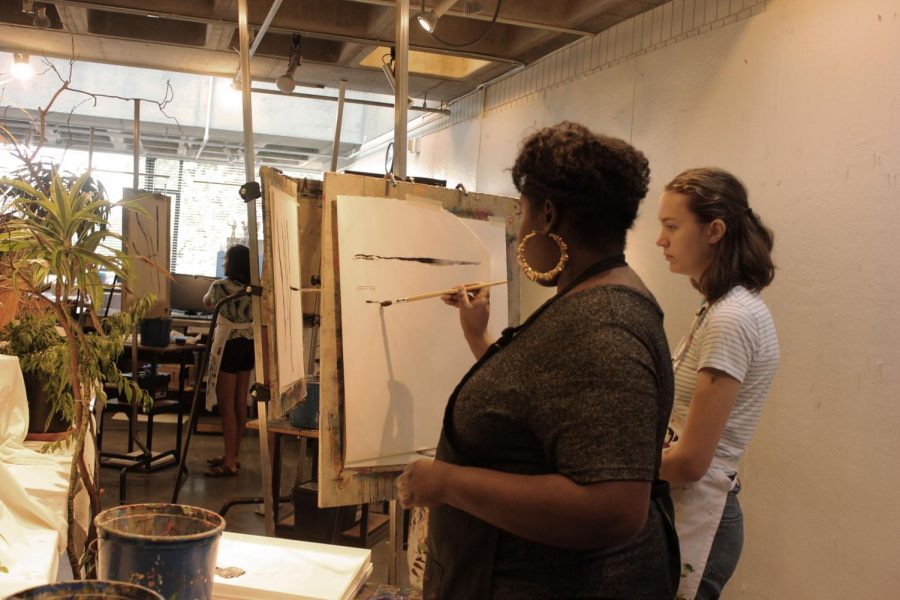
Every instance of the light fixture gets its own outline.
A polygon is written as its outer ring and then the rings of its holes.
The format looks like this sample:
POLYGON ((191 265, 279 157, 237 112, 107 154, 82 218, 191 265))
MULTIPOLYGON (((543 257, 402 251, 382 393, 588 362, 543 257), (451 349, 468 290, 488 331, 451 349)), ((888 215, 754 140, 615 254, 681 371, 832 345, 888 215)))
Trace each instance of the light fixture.
POLYGON ((30 61, 30 56, 25 53, 14 53, 14 63, 11 69, 11 74, 15 79, 24 80, 29 78, 33 75, 33 70, 30 61))
POLYGON ((295 87, 294 74, 302 59, 301 52, 301 38, 299 34, 293 34, 289 57, 289 61, 287 71, 282 75, 276 79, 276 85, 279 90, 284 93, 291 93, 295 87))
POLYGON ((45 29, 49 29, 52 24, 51 19, 47 15, 47 7, 43 5, 36 10, 33 20, 33 25, 38 28, 45 29))
POLYGON ((235 74, 231 83, 230 86, 233 90, 240 91, 242 90, 241 74, 239 69, 235 74))
POLYGON ((479 0, 466 0, 464 7, 464 14, 469 15, 474 15, 482 13, 484 9, 483 3, 479 0))
POLYGON ((437 25, 437 21, 455 4, 457 0, 441 0, 441 2, 432 9, 420 12, 417 16, 418 23, 426 32, 433 33, 437 25))

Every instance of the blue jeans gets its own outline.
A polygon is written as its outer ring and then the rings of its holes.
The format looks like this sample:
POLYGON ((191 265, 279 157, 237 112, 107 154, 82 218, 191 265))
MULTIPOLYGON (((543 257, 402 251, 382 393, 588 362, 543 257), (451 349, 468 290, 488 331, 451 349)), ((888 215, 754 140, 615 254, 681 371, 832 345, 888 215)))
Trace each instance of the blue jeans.
POLYGON ((710 552, 698 590, 695 600, 714 600, 718 599, 725 585, 734 573, 741 554, 743 543, 743 515, 737 496, 741 488, 739 482, 728 494, 721 521, 713 541, 710 552))

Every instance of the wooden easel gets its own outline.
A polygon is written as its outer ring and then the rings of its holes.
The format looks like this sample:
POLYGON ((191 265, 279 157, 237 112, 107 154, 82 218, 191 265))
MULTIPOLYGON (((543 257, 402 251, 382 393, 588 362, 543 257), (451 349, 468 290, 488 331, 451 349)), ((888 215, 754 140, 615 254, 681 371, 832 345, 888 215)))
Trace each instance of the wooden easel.
POLYGON ((319 421, 320 433, 318 504, 320 508, 364 504, 391 500, 393 559, 391 567, 394 582, 399 568, 399 549, 402 545, 402 512, 395 501, 394 481, 403 466, 376 468, 344 468, 345 414, 343 387, 339 279, 335 200, 340 195, 404 199, 408 196, 439 201, 443 208, 461 217, 479 218, 498 217, 503 219, 506 225, 509 318, 511 324, 519 321, 520 276, 515 256, 516 225, 514 215, 515 202, 510 198, 399 181, 354 175, 326 173, 322 203, 321 252, 321 301, 320 360, 321 364, 319 421))

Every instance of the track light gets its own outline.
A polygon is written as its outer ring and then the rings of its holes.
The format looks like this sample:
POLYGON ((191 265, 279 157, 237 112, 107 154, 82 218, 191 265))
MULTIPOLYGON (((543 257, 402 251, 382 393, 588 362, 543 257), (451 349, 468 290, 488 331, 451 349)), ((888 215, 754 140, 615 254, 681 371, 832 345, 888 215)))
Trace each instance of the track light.
POLYGON ((24 80, 29 78, 33 75, 33 70, 30 61, 30 56, 25 53, 14 53, 14 63, 11 69, 11 74, 15 79, 24 80))
POLYGON ((287 71, 281 76, 276 79, 276 85, 279 90, 284 93, 291 93, 295 87, 294 74, 297 68, 300 64, 302 60, 301 51, 301 38, 299 34, 292 35, 292 42, 289 55, 289 61, 287 71))
POLYGON ((33 20, 33 25, 38 28, 45 29, 49 29, 52 24, 51 19, 47 15, 47 6, 40 6, 35 13, 33 20))
POLYGON ((464 14, 469 15, 474 15, 482 13, 484 9, 483 3, 479 0, 466 0, 464 7, 464 14))
POLYGON ((428 33, 433 33, 437 25, 437 21, 442 16, 455 4, 457 0, 442 0, 439 4, 432 9, 421 12, 417 15, 417 19, 421 27, 428 33))

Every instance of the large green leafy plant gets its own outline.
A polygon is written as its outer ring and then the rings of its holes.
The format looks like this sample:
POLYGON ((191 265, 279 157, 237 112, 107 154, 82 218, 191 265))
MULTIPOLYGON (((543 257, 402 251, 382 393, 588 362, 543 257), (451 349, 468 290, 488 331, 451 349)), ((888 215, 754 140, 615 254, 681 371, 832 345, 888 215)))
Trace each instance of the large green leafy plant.
POLYGON ((45 309, 36 315, 27 315, 4 330, 9 350, 19 355, 24 370, 40 373, 55 410, 71 421, 68 443, 74 446, 68 493, 68 557, 76 576, 94 568, 88 549, 96 535, 92 524, 94 515, 100 511, 100 491, 94 470, 85 460, 85 442, 88 435, 95 437, 91 415, 93 401, 105 403, 104 385, 114 385, 128 401, 150 403, 150 397, 132 381, 122 376, 115 363, 123 350, 125 337, 153 303, 153 298, 145 298, 133 303, 130 310, 101 320, 98 314, 105 293, 100 269, 114 275, 127 285, 131 271, 131 258, 120 248, 124 240, 110 228, 109 217, 111 209, 119 205, 126 210, 139 210, 134 201, 111 202, 85 189, 89 174, 68 182, 53 170, 49 179, 35 186, 23 179, 2 178, 0 184, 13 192, 7 194, 3 221, 0 225, 0 251, 19 291, 45 309), (75 547, 74 497, 81 486, 89 496, 90 524, 84 547, 75 547))

